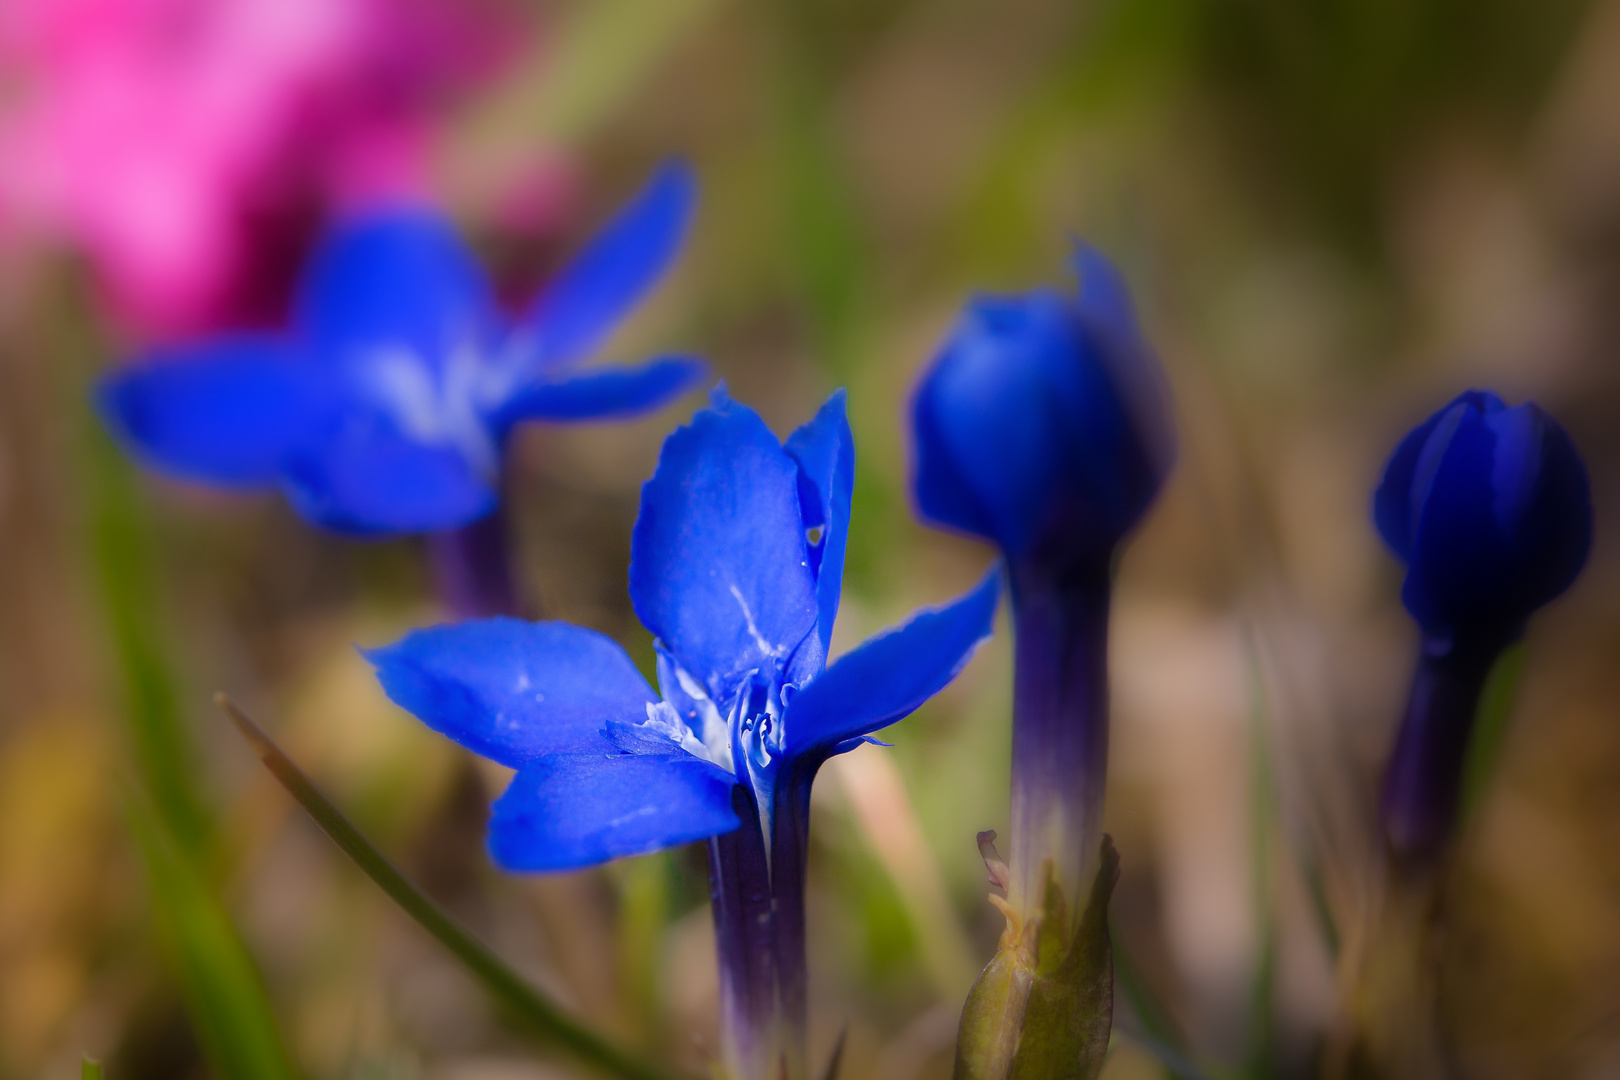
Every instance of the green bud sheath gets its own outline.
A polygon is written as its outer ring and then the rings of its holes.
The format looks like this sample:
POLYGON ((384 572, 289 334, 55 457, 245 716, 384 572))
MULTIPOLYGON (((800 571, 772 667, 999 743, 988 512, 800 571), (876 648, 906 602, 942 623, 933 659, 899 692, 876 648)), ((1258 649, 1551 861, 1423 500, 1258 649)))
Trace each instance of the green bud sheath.
POLYGON ((1108 904, 1118 876, 1119 858, 1110 838, 1103 837, 1099 866, 1087 903, 1073 937, 1066 941, 1069 907, 1047 864, 1042 910, 1037 920, 1024 924, 1015 911, 1001 904, 1009 922, 998 952, 973 986, 962 1013, 953 1080, 1094 1080, 1102 1070, 1111 1031, 1113 966, 1107 919, 1108 904))

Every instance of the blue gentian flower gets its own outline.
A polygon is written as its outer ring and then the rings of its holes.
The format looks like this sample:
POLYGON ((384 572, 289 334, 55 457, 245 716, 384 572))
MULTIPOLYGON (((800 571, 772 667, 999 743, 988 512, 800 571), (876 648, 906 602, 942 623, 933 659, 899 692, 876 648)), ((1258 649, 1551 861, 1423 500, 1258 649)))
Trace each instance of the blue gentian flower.
POLYGON ((1374 518, 1382 538, 1407 567, 1401 599, 1421 629, 1422 647, 1407 709, 1386 778, 1381 814, 1392 852, 1403 860, 1429 861, 1444 851, 1454 828, 1463 765, 1483 685, 1500 652, 1520 638, 1531 613, 1569 588, 1584 566, 1593 539, 1588 473, 1564 428, 1532 402, 1509 408, 1493 392, 1467 391, 1408 434, 1394 451, 1373 501, 1374 518))
POLYGON ((994 573, 965 597, 868 641, 828 667, 828 648, 839 599, 853 483, 854 451, 841 390, 783 445, 749 408, 730 401, 720 389, 711 405, 666 440, 656 474, 646 483, 632 541, 630 592, 639 618, 656 637, 658 690, 654 691, 619 647, 598 633, 568 624, 495 618, 422 630, 369 655, 389 696, 439 732, 518 772, 493 809, 488 846, 498 864, 515 872, 564 870, 708 838, 725 1007, 728 1056, 739 1077, 763 1077, 785 1059, 803 1076, 804 967, 803 886, 810 784, 822 763, 910 713, 949 682, 989 631, 1000 585, 994 573))
POLYGON ((1013 564, 1045 564, 1051 574, 1082 562, 1106 561, 1156 497, 1173 454, 1161 376, 1136 323, 1128 293, 1116 270, 1095 250, 1082 246, 1074 258, 1081 285, 1076 295, 1044 287, 1016 296, 978 296, 970 302, 916 392, 913 411, 916 450, 915 497, 923 517, 998 544, 1013 564))
POLYGON ((578 368, 661 275, 680 245, 693 203, 694 180, 684 164, 663 167, 647 187, 519 317, 510 319, 498 308, 489 280, 444 217, 424 208, 375 209, 341 225, 324 241, 302 281, 291 331, 283 335, 238 335, 162 351, 101 381, 95 399, 108 428, 135 457, 174 477, 235 489, 280 488, 307 521, 353 535, 455 530, 495 510, 504 448, 513 425, 525 420, 577 421, 627 416, 666 402, 702 377, 699 363, 670 357, 632 368, 578 368))
POLYGON ((914 495, 922 517, 995 543, 1006 556, 1016 632, 1010 902, 1028 918, 1042 905, 1048 869, 1075 918, 1087 868, 1097 852, 1107 747, 1106 645, 1111 572, 1116 551, 1156 497, 1173 457, 1171 428, 1161 372, 1137 325, 1128 291, 1116 270, 1096 251, 1082 245, 1074 257, 1080 287, 1075 294, 1044 287, 1017 296, 981 296, 971 301, 918 387, 913 408, 915 451, 914 495))

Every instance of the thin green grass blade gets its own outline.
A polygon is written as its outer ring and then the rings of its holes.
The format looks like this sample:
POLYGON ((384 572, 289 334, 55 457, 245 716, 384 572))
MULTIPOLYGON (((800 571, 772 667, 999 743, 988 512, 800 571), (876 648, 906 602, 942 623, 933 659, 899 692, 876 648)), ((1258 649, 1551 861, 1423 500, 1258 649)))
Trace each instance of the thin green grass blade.
POLYGON ((125 815, 146 871, 156 916, 203 1050, 215 1073, 225 1080, 289 1080, 296 1075, 275 1028, 269 1002, 251 958, 221 904, 185 853, 166 836, 157 813, 133 795, 125 799, 125 815))
POLYGON ((566 1053, 602 1074, 632 1080, 676 1080, 677 1075, 614 1044, 576 1020, 534 988, 408 880, 313 784, 289 757, 223 693, 214 700, 277 779, 344 853, 414 920, 451 951, 536 1040, 566 1053))
POLYGON ((1270 744, 1268 711, 1259 658, 1251 637, 1246 642, 1250 706, 1247 717, 1250 785, 1249 802, 1252 861, 1252 913, 1258 944, 1251 998, 1246 1058, 1248 1075, 1258 1080, 1272 1076, 1276 1070, 1275 976, 1277 941, 1273 878, 1274 843, 1280 832, 1277 795, 1270 744))
POLYGON ((1470 820, 1476 811, 1495 768, 1523 669, 1524 646, 1520 644, 1505 651, 1493 667, 1483 690, 1465 760, 1461 797, 1460 818, 1464 823, 1470 820))
POLYGON ((1211 1080, 1210 1076, 1192 1058, 1184 1036, 1137 967, 1116 924, 1110 919, 1109 931, 1113 960, 1115 990, 1124 998, 1134 1024, 1116 1024, 1116 1030, 1153 1055, 1174 1080, 1211 1080))
POLYGON ((218 1075, 229 1080, 273 1080, 294 1075, 279 1042, 276 1024, 254 966, 217 898, 204 868, 210 866, 211 815, 198 778, 195 749, 183 709, 163 613, 162 588, 148 519, 134 470, 96 421, 89 406, 90 386, 103 347, 94 334, 96 319, 85 303, 81 283, 66 277, 53 293, 59 306, 51 310, 61 356, 58 388, 60 407, 69 422, 86 526, 85 557, 98 591, 110 651, 121 677, 127 736, 141 794, 127 815, 153 890, 155 919, 167 945, 197 1036, 218 1075))
POLYGON ((81 1073, 81 1080, 103 1080, 103 1068, 100 1062, 85 1055, 82 1062, 81 1073))
POLYGON ((76 420, 76 465, 84 494, 88 555, 112 652, 121 677, 131 750, 147 795, 169 834, 190 853, 200 854, 206 846, 210 830, 208 813, 197 783, 193 748, 179 704, 178 682, 169 658, 168 630, 159 614, 164 610, 148 524, 134 470, 89 412, 88 393, 91 343, 74 340, 75 351, 85 354, 64 379, 64 406, 76 420))

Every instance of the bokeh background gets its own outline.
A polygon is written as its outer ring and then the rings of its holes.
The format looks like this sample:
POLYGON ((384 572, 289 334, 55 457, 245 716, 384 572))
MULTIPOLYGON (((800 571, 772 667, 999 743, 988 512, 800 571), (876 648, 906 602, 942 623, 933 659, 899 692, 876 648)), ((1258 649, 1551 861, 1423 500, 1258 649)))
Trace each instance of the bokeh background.
MULTIPOLYGON (((523 1041, 447 954, 397 911, 308 822, 208 704, 217 688, 233 693, 412 877, 560 1000, 626 1041, 696 1070, 714 1050, 715 975, 701 851, 683 850, 555 877, 502 877, 481 849, 486 807, 505 779, 388 705, 356 650, 440 619, 419 542, 361 543, 311 532, 275 498, 229 498, 139 475, 111 446, 86 406, 89 380, 150 343, 282 317, 290 276, 323 222, 373 198, 429 197, 452 212, 513 297, 526 296, 668 154, 688 156, 703 184, 696 233, 675 273, 607 351, 611 360, 693 349, 783 433, 847 385, 860 462, 839 637, 843 646, 976 580, 990 552, 917 524, 907 501, 907 395, 968 294, 1062 281, 1071 237, 1086 236, 1125 269, 1174 389, 1182 450, 1172 483, 1121 563, 1112 660, 1115 713, 1108 812, 1125 871, 1113 908, 1123 950, 1112 1080, 1168 1075, 1151 1046, 1182 1044, 1211 1076, 1314 1076, 1337 1012, 1337 957, 1353 946, 1377 885, 1370 807, 1416 644, 1366 510, 1385 455, 1404 430, 1468 385, 1539 401, 1570 429, 1593 474, 1597 549, 1577 588, 1535 619, 1454 873, 1440 997, 1450 1039, 1472 1077, 1620 1077, 1620 279, 1620 3, 1615 0, 606 0, 10 0, 0 12, 0 1078, 69 1077, 90 1052, 119 1080, 213 1076, 199 1014, 188 1006, 186 956, 261 983, 288 1054, 306 1076, 499 1080, 573 1075, 523 1041), (248 949, 249 965, 150 857, 151 775, 168 820, 192 820, 207 879, 248 949)), ((816 788, 811 865, 813 1040, 818 1058, 847 1027, 846 1078, 944 1078, 961 1000, 999 932, 973 834, 1006 825, 1010 669, 1005 625, 952 688, 894 731, 894 749, 866 747, 830 765, 816 788)), ((632 425, 526 430, 508 491, 527 598, 537 611, 601 629, 651 660, 625 591, 630 525, 663 436, 702 401, 698 395, 632 425)))

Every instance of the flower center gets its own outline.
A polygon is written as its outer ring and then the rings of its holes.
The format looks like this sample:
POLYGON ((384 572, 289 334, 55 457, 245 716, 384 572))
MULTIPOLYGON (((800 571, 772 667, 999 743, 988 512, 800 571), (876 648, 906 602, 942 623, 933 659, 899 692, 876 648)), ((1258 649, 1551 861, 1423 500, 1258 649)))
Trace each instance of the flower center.
POLYGON ((459 451, 476 471, 492 481, 499 469, 499 446, 489 418, 510 398, 532 361, 532 343, 524 335, 513 335, 493 352, 481 346, 475 334, 461 334, 446 352, 442 366, 410 347, 392 345, 365 352, 356 368, 365 397, 388 417, 406 437, 426 445, 451 447, 459 451))

